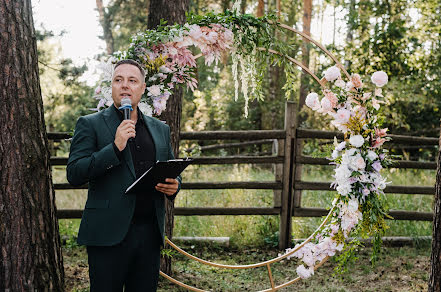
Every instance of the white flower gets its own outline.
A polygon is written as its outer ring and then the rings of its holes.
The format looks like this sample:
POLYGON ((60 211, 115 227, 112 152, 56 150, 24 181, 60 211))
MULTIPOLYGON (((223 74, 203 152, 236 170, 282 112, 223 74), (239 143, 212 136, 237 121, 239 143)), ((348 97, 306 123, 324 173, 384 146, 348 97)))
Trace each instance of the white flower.
POLYGON ((356 199, 352 199, 348 201, 348 210, 351 212, 356 212, 358 209, 359 204, 357 200, 356 199))
POLYGON ((357 148, 361 147, 364 143, 365 142, 363 136, 361 135, 355 135, 351 136, 349 140, 350 144, 357 148))
POLYGON ((336 80, 334 84, 338 87, 341 88, 345 87, 345 82, 340 78, 338 78, 337 82, 336 80))
POLYGON ((366 166, 366 164, 363 158, 360 154, 357 154, 353 160, 354 162, 354 164, 358 171, 359 170, 364 170, 366 166))
POLYGON ((337 168, 335 169, 335 173, 334 177, 335 177, 337 181, 344 181, 348 179, 351 176, 352 172, 347 166, 342 164, 337 168))
POLYGON ((333 66, 329 68, 324 72, 324 76, 327 81, 333 81, 335 80, 341 76, 340 69, 337 67, 335 66, 333 66))
POLYGON ((375 151, 369 150, 367 156, 368 159, 372 161, 374 161, 377 157, 378 159, 378 155, 374 152, 375 151))
POLYGON ((378 110, 379 110, 380 106, 380 103, 386 103, 383 101, 378 100, 374 98, 372 100, 372 104, 375 109, 378 110))
POLYGON ((342 142, 341 142, 336 146, 335 150, 340 151, 342 151, 345 147, 346 146, 346 142, 344 141, 342 142))
POLYGON ((388 75, 384 72, 382 71, 378 71, 372 74, 371 80, 376 86, 381 87, 388 83, 388 75))
POLYGON ((305 265, 301 265, 297 267, 296 271, 300 278, 304 279, 308 278, 312 275, 314 274, 314 269, 315 268, 311 267, 308 269, 303 266, 305 265))
POLYGON ((346 83, 346 89, 347 91, 351 91, 354 87, 354 84, 350 81, 346 83))
POLYGON ((341 184, 336 188, 337 192, 343 196, 345 196, 349 195, 352 190, 352 188, 351 184, 345 183, 347 184, 341 184))
POLYGON ((328 98, 324 97, 321 101, 321 105, 323 112, 328 112, 333 110, 333 107, 331 102, 328 98))
POLYGON ((111 57, 106 61, 108 62, 101 62, 97 67, 97 69, 102 71, 102 77, 101 81, 111 81, 113 77, 114 70, 114 66, 113 62, 117 60, 113 57, 111 57))
POLYGON ((305 103, 307 106, 314 110, 316 110, 320 109, 320 104, 318 94, 314 92, 310 93, 309 93, 306 98, 305 103))
POLYGON ((164 73, 166 74, 171 72, 171 69, 166 66, 162 65, 164 66, 159 67, 159 72, 164 73))
POLYGON ((339 158, 339 151, 335 149, 335 151, 334 149, 331 155, 332 159, 334 159, 335 160, 338 156, 339 158))
POLYGON ((153 110, 149 104, 145 102, 141 102, 138 104, 138 108, 142 111, 141 112, 148 116, 152 116, 153 110))
POLYGON ((375 91, 375 96, 383 97, 382 93, 382 89, 380 88, 376 88, 375 91))
POLYGON ((148 92, 148 96, 154 96, 152 97, 160 96, 162 92, 161 91, 163 87, 163 85, 153 85, 149 87, 147 87, 148 92))
POLYGON ((349 110, 345 109, 341 108, 343 109, 339 109, 336 114, 333 115, 334 118, 337 123, 341 124, 345 124, 348 122, 351 115, 351 113, 349 110))
POLYGON ((370 191, 368 188, 364 188, 362 191, 362 194, 365 196, 369 195, 370 191))

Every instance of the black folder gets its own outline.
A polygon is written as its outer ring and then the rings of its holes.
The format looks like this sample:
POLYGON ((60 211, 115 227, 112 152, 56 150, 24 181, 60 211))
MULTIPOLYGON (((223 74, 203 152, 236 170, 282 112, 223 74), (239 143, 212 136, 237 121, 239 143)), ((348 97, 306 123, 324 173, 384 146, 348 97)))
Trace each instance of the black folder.
POLYGON ((142 192, 149 191, 153 190, 155 186, 159 183, 165 183, 165 178, 175 178, 181 174, 182 172, 194 159, 177 159, 165 161, 158 161, 149 169, 144 173, 133 183, 126 189, 125 193, 132 192, 142 192))

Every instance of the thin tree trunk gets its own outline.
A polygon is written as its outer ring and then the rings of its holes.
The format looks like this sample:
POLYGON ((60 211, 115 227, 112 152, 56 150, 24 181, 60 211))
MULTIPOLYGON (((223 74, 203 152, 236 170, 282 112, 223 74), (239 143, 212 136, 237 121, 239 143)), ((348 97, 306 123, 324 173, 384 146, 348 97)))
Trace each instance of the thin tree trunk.
POLYGON ((265 5, 264 0, 259 0, 258 3, 256 15, 258 17, 262 17, 264 14, 265 9, 265 5))
MULTIPOLYGON (((162 0, 151 0, 150 3, 148 22, 148 27, 151 29, 157 27, 162 19, 166 20, 170 25, 176 23, 181 24, 185 23, 186 19, 185 13, 189 8, 189 0, 178 0, 174 1, 162 0)), ((181 88, 176 88, 167 103, 167 108, 163 115, 167 124, 170 126, 171 134, 171 141, 175 156, 178 157, 179 153, 179 138, 182 109, 183 89, 181 88)), ((173 235, 174 217, 174 203, 166 199, 166 227, 165 225, 166 236, 171 240, 173 235)), ((172 273, 170 257, 166 257, 161 260, 161 270, 169 275, 172 273)))
POLYGON ((440 131, 439 150, 437 163, 438 161, 435 190, 434 211, 433 227, 432 244, 431 262, 430 269, 430 275, 428 287, 428 292, 437 292, 441 291, 441 133, 440 131))
POLYGON ((64 291, 64 273, 56 213, 55 196, 52 180, 49 159, 48 143, 44 120, 42 99, 40 87, 35 34, 30 0, 0 0, 0 107, 0 249, 0 291, 64 291))
MULTIPOLYGON (((312 0, 304 0, 303 13, 303 33, 310 35, 311 20, 312 12, 312 0)), ((301 77, 300 91, 299 102, 299 107, 301 110, 305 103, 308 87, 308 80, 309 76, 307 72, 303 70, 301 77)), ((309 44, 307 40, 303 38, 302 47, 302 63, 308 67, 310 58, 309 53, 310 53, 309 44)))
POLYGON ((111 55, 114 51, 114 41, 112 32, 110 27, 110 23, 107 15, 104 8, 103 1, 101 0, 96 0, 97 9, 99 14, 99 20, 101 25, 103 29, 103 37, 106 43, 106 50, 108 55, 111 55))
MULTIPOLYGON (((352 42, 353 40, 353 26, 352 22, 353 22, 352 18, 354 17, 355 11, 355 0, 350 0, 349 7, 348 27, 346 28, 348 29, 346 39, 346 43, 348 44, 352 42)), ((345 68, 348 70, 350 70, 351 64, 351 62, 348 58, 345 62, 345 68)))
MULTIPOLYGON (((300 82, 299 99, 299 106, 298 108, 300 112, 305 104, 305 100, 308 93, 309 87, 309 78, 311 78, 306 71, 302 70, 300 82)), ((310 36, 310 31, 312 15, 312 0, 303 0, 303 33, 304 33, 310 36)), ((302 64, 309 68, 310 58, 310 47, 309 42, 305 39, 303 39, 302 46, 302 64)), ((293 200, 294 200, 293 204, 294 208, 301 207, 301 190, 295 190, 293 200)), ((303 150, 303 141, 299 138, 295 146, 296 156, 301 154, 303 150)), ((298 165, 296 168, 294 181, 301 180, 302 172, 302 165, 298 165)), ((298 126, 307 118, 304 116, 299 114, 297 116, 298 122, 298 126)))

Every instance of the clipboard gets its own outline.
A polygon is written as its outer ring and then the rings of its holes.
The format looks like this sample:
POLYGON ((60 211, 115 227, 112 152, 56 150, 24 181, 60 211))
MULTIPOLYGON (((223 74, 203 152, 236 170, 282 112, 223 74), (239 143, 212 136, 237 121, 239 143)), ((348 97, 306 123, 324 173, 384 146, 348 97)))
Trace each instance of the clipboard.
POLYGON ((165 161, 158 161, 149 169, 144 173, 134 182, 126 189, 125 194, 129 192, 143 192, 155 189, 153 188, 159 183, 165 183, 165 178, 174 178, 178 177, 187 166, 193 162, 193 159, 185 158, 187 159, 176 159, 165 161))

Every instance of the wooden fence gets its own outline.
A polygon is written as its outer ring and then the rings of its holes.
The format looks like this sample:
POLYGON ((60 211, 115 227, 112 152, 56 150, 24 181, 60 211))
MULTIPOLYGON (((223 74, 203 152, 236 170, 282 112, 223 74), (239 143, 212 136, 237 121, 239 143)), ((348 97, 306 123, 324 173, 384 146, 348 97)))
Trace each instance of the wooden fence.
MULTIPOLYGON (((306 139, 331 139, 335 136, 339 139, 343 139, 343 133, 297 128, 297 103, 287 102, 285 110, 285 128, 281 130, 225 131, 181 132, 180 140, 232 140, 249 141, 259 144, 273 142, 276 149, 274 155, 210 157, 194 157, 194 164, 200 165, 205 164, 275 164, 275 181, 262 181, 206 182, 183 182, 182 189, 270 189, 274 191, 273 207, 246 207, 230 208, 208 207, 175 207, 175 215, 181 216, 232 215, 280 215, 279 238, 279 248, 283 249, 289 247, 291 243, 291 227, 292 217, 320 217, 327 214, 328 210, 321 208, 309 208, 301 206, 301 190, 320 190, 327 191, 332 190, 329 182, 309 182, 300 180, 300 165, 329 165, 329 160, 322 158, 316 158, 302 155, 299 150, 299 145, 306 139)), ((435 186, 404 186, 390 185, 385 188, 385 193, 435 195, 435 186)), ((391 135, 394 145, 438 146, 438 138, 432 138, 395 135, 391 135)), ((432 221, 432 213, 397 210, 391 210, 390 215, 396 220, 419 220, 432 221)), ((400 168, 427 169, 436 169, 436 162, 405 161, 401 160, 394 163, 391 167, 400 168)), ((81 218, 82 210, 60 209, 57 214, 59 218, 81 218)), ((87 189, 87 185, 74 187, 66 183, 57 183, 53 185, 56 190, 77 189, 87 189)), ((53 140, 69 139, 70 135, 66 133, 48 133, 48 139, 53 140)), ((67 158, 51 157, 52 166, 67 164, 67 158)))

